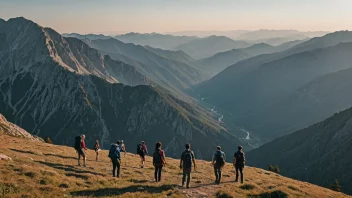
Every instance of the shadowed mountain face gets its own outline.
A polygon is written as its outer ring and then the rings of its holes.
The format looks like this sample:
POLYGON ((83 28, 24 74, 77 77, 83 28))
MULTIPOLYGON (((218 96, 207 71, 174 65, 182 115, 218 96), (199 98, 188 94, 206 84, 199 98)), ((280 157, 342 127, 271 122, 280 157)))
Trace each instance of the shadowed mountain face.
POLYGON ((283 51, 303 42, 304 41, 293 41, 291 42, 284 43, 278 46, 273 46, 263 43, 255 44, 247 48, 233 49, 229 51, 223 52, 218 53, 213 56, 198 61, 199 68, 201 68, 209 72, 210 72, 214 75, 222 71, 227 67, 232 65, 238 62, 258 55, 267 54, 283 51))
POLYGON ((202 59, 198 61, 200 66, 198 67, 212 73, 214 75, 215 75, 223 70, 228 66, 232 65, 242 60, 244 60, 250 57, 250 55, 240 50, 236 49, 232 49, 232 50, 215 54, 215 55, 208 58, 202 59))
POLYGON ((96 139, 100 140, 104 149, 109 144, 119 139, 124 139, 127 145, 134 145, 142 140, 152 143, 158 140, 162 141, 169 150, 169 156, 179 156, 179 150, 183 150, 184 142, 191 142, 195 151, 203 158, 210 158, 213 148, 220 143, 230 152, 233 142, 240 144, 239 140, 221 127, 196 105, 187 103, 166 94, 150 86, 143 85, 132 87, 114 82, 120 82, 131 85, 149 83, 148 79, 143 76, 132 67, 124 63, 112 60, 109 56, 103 56, 80 40, 73 38, 65 39, 53 30, 45 28, 23 18, 15 18, 6 22, 0 30, 0 39, 7 42, 0 42, 0 112, 6 116, 8 120, 17 124, 33 134, 42 137, 48 137, 58 144, 72 145, 75 136, 83 133, 87 135, 88 146, 93 144, 96 139))
POLYGON ((181 44, 182 44, 198 39, 198 37, 192 36, 177 36, 160 34, 156 33, 147 34, 133 33, 134 32, 116 36, 115 38, 125 43, 132 43, 138 45, 146 46, 150 46, 154 48, 158 48, 165 49, 165 50, 172 49, 176 47, 181 44))
MULTIPOLYGON (((289 133, 311 124, 325 118, 335 112, 343 109, 349 107, 352 103, 344 102, 329 106, 317 105, 312 101, 342 101, 341 95, 319 95, 316 99, 312 100, 315 96, 310 100, 305 99, 294 106, 292 104, 294 95, 297 100, 300 99, 301 93, 314 88, 311 83, 315 83, 314 92, 319 93, 323 90, 328 90, 333 91, 334 87, 322 82, 320 78, 322 76, 334 73, 351 67, 351 60, 352 47, 351 43, 339 44, 338 43, 352 40, 352 34, 349 32, 337 32, 320 38, 312 39, 282 52, 266 55, 262 55, 247 59, 227 68, 211 79, 199 85, 196 89, 205 100, 218 107, 224 109, 232 113, 232 120, 237 124, 246 126, 255 133, 259 134, 264 140, 270 140, 278 136, 289 133), (324 107, 324 112, 318 109, 324 107), (304 115, 310 115, 309 119, 304 115), (312 108, 302 108, 308 106, 312 108), (319 49, 321 46, 326 48, 319 49)), ((306 92, 306 96, 313 93, 306 92)))
POLYGON ((110 55, 113 59, 120 60, 132 65, 144 75, 163 86, 175 88, 181 90, 188 88, 193 85, 199 83, 208 78, 208 74, 186 63, 192 61, 190 57, 180 51, 176 52, 157 49, 135 45, 131 43, 124 43, 115 39, 108 39, 106 40, 98 40, 86 41, 90 46, 101 51, 102 53, 110 55))
POLYGON ((181 50, 188 54, 192 57, 196 59, 200 59, 212 56, 216 54, 217 53, 226 51, 238 48, 249 47, 247 46, 251 45, 244 41, 236 41, 224 36, 212 36, 204 38, 203 38, 188 42, 189 43, 182 44, 175 48, 173 49, 177 50, 181 50))
POLYGON ((289 135, 277 139, 254 150, 247 154, 248 160, 247 164, 263 168, 267 168, 268 164, 278 164, 283 175, 327 187, 337 178, 340 182, 342 187, 342 191, 352 195, 352 176, 352 159, 349 157, 352 151, 351 143, 352 139, 352 108, 336 114, 322 122, 313 125, 309 127, 289 135))

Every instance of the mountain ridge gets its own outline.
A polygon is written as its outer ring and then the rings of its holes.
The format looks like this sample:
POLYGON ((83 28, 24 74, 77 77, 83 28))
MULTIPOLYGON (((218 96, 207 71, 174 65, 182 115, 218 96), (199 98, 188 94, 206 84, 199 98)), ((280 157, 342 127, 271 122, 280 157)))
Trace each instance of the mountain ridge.
POLYGON ((325 120, 286 136, 281 137, 254 150, 247 154, 251 159, 247 163, 261 167, 266 167, 270 164, 278 164, 283 175, 324 186, 329 186, 337 178, 340 182, 342 187, 342 191, 351 194, 352 190, 351 186, 349 185, 352 181, 350 176, 352 163, 349 157, 345 158, 352 150, 350 143, 352 136, 351 132, 352 124, 352 109, 350 108, 333 115, 325 120), (304 153, 304 160, 301 160, 301 153, 304 153), (272 153, 263 157, 263 153, 268 153, 272 153), (293 161, 297 163, 290 163, 293 161))

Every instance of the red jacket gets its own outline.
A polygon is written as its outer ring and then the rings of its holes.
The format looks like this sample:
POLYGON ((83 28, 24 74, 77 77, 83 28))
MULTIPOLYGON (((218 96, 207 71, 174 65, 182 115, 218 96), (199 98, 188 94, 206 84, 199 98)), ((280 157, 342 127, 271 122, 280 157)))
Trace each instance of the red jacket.
POLYGON ((80 146, 82 150, 82 148, 86 150, 87 150, 84 140, 81 140, 81 145, 80 146))
POLYGON ((159 166, 164 166, 166 162, 165 159, 165 154, 163 150, 160 150, 159 153, 161 157, 162 162, 160 163, 156 163, 155 166, 161 167, 159 166))

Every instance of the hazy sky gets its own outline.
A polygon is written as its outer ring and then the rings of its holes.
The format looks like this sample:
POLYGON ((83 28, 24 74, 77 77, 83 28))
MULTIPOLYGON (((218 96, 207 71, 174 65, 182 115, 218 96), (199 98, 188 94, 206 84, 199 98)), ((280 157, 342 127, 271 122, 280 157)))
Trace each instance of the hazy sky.
POLYGON ((13 17, 23 16, 36 22, 43 26, 51 27, 61 33, 70 32, 86 33, 109 32, 167 32, 191 30, 224 30, 247 29, 282 29, 315 30, 325 30, 330 31, 352 29, 352 0, 0 0, 0 17, 6 20, 13 17))

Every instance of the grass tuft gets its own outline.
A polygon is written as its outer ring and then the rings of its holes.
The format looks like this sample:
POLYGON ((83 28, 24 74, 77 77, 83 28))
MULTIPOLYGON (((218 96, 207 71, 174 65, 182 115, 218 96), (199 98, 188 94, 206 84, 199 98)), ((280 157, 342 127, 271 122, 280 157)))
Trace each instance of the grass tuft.
POLYGON ((251 190, 255 189, 255 186, 250 184, 243 184, 245 185, 240 185, 242 186, 238 187, 244 190, 251 190))

